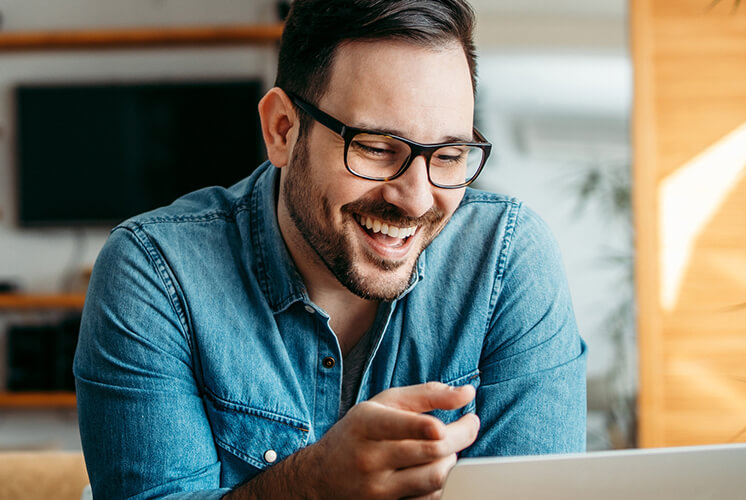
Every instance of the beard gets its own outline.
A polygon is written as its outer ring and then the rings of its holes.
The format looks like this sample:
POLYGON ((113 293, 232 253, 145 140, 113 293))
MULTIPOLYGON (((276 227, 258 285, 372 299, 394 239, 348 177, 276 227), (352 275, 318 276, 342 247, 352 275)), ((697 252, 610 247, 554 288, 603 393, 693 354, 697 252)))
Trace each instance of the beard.
MULTIPOLYGON (((339 282, 352 293, 364 299, 390 301, 396 299, 405 291, 412 279, 418 257, 444 227, 448 219, 442 210, 433 207, 420 217, 409 217, 401 209, 382 200, 372 200, 360 199, 344 205, 340 208, 342 222, 336 227, 332 222, 336 220, 329 199, 323 195, 323 191, 311 178, 307 139, 303 137, 298 140, 292 157, 287 166, 282 196, 290 218, 305 241, 339 282), (416 236, 420 239, 419 247, 410 251, 416 258, 408 258, 398 261, 384 259, 365 246, 355 251, 355 231, 360 231, 355 214, 366 214, 400 227, 419 226, 416 236), (361 270, 361 259, 375 266, 376 272, 367 277, 361 270), (410 268, 403 272, 398 272, 407 264, 410 268)), ((345 171, 344 175, 352 175, 345 171)))

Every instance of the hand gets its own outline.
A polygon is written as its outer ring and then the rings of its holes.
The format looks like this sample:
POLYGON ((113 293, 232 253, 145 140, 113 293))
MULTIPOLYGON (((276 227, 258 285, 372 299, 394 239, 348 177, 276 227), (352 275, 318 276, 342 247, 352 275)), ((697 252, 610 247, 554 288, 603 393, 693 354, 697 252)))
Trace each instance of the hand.
POLYGON ((404 497, 423 498, 439 498, 446 476, 456 462, 456 453, 471 445, 476 438, 479 427, 479 418, 470 412, 448 426, 434 417, 422 413, 437 409, 449 410, 461 408, 474 398, 476 390, 471 386, 452 387, 441 383, 431 382, 426 384, 388 389, 370 400, 356 405, 317 442, 292 455, 226 495, 224 499, 301 498, 318 499, 396 499, 404 497))
POLYGON ((473 414, 466 414, 456 422, 446 425, 436 418, 422 413, 437 409, 456 409, 462 407, 475 397, 475 389, 469 385, 456 388, 438 383, 426 384, 390 389, 354 407, 313 447, 316 466, 313 476, 319 479, 318 497, 350 498, 392 498, 411 497, 438 498, 448 473, 456 462, 456 453, 472 444, 476 438, 479 427, 479 418, 473 414))

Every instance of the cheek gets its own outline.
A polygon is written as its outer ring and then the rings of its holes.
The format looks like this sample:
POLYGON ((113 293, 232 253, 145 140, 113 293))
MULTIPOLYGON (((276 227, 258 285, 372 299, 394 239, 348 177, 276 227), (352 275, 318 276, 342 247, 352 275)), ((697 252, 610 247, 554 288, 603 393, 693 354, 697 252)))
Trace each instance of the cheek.
POLYGON ((456 190, 441 190, 436 194, 435 201, 436 206, 442 210, 448 219, 455 211, 458 207, 465 193, 465 189, 458 189, 456 190))
POLYGON ((340 207, 353 201, 370 196, 370 191, 374 189, 375 185, 369 181, 357 178, 348 172, 344 164, 344 157, 343 146, 334 145, 320 145, 309 150, 309 165, 307 182, 309 187, 313 186, 313 194, 309 188, 309 196, 319 196, 331 211, 330 215, 336 218, 341 216, 338 212, 340 207))

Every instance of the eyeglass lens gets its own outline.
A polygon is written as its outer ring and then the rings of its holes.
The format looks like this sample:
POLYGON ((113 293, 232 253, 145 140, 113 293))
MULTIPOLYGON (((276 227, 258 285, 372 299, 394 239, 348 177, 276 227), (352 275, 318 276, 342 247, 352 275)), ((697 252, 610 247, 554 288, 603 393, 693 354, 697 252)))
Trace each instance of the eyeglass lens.
MULTIPOLYGON (((347 166, 356 173, 368 177, 384 179, 395 175, 408 160, 412 150, 409 145, 397 139, 384 135, 361 133, 353 137, 347 151, 347 166)), ((469 181, 476 175, 481 165, 484 152, 481 148, 467 145, 457 145, 455 146, 445 146, 434 151, 430 158, 429 167, 430 178, 432 182, 446 186, 455 186, 469 181)))

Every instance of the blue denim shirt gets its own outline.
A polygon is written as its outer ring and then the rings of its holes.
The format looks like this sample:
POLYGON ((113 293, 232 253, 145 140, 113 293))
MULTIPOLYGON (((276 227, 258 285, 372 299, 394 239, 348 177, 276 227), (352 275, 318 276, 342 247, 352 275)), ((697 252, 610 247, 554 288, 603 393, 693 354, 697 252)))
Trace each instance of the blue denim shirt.
MULTIPOLYGON (((188 195, 165 207, 128 220, 114 229, 96 262, 86 301, 75 364, 81 437, 94 496, 105 498, 152 498, 174 494, 180 498, 218 498, 230 488, 269 467, 273 449, 278 461, 321 438, 338 419, 342 376, 342 354, 326 313, 311 301, 285 246, 277 224, 275 201, 278 170, 268 163, 231 189, 207 188, 188 195), (322 361, 329 356, 338 361, 332 366, 322 361)), ((475 401, 461 410, 433 412, 447 423, 468 411, 476 412, 482 421, 479 437, 461 456, 507 455, 583 451, 585 446, 585 346, 579 337, 558 249, 544 222, 517 200, 467 188, 463 201, 441 234, 420 256, 410 287, 397 301, 380 304, 373 328, 373 348, 365 367, 357 401, 365 400, 390 387, 434 381, 477 386, 475 401)))

